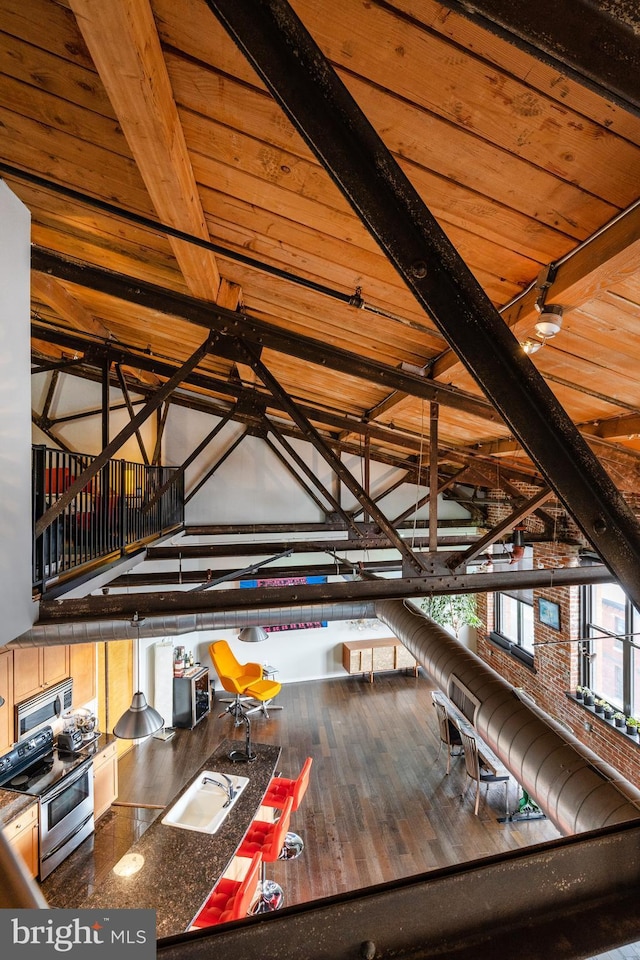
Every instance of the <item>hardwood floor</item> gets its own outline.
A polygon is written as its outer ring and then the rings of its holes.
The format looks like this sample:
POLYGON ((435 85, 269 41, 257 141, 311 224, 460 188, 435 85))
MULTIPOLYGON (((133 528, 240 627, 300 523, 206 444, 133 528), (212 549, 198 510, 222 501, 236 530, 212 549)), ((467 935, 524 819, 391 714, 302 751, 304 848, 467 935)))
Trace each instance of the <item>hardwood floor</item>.
MULTIPOLYGON (((501 824, 496 819, 503 813, 504 789, 501 784, 491 787, 477 817, 473 815, 472 788, 464 802, 459 799, 465 780, 463 760, 454 760, 448 777, 443 753, 438 760, 439 739, 428 679, 402 673, 378 674, 373 685, 358 677, 285 685, 277 700, 285 709, 273 712, 268 720, 254 714, 252 720, 252 741, 282 745, 281 770, 285 776, 296 776, 307 756, 314 758, 309 789, 291 825, 305 840, 305 852, 297 861, 270 863, 267 874, 283 886, 287 906, 556 838, 558 833, 548 820, 501 824)), ((51 906, 79 906, 148 824, 172 798, 225 736, 244 737, 244 727, 235 729, 230 716, 218 717, 224 706, 215 702, 211 715, 192 731, 179 730, 169 742, 149 739, 120 759, 119 803, 142 806, 115 806, 98 822, 94 838, 85 842, 42 886, 51 906)), ((516 805, 516 789, 511 786, 511 805, 516 805)), ((167 865, 168 879, 173 865, 167 865)))
MULTIPOLYGON (((306 848, 299 860, 269 864, 267 875, 283 885, 287 906, 554 839, 559 832, 546 820, 501 824, 496 819, 503 814, 503 786, 491 787, 477 817, 473 814, 472 791, 463 803, 460 798, 465 778, 463 760, 454 760, 448 777, 443 754, 438 760, 439 739, 428 679, 396 673, 378 675, 374 684, 355 678, 285 685, 277 700, 285 709, 252 720, 252 741, 282 745, 282 774, 296 777, 307 755, 314 758, 309 789, 291 824, 304 838, 306 848)), ((191 777, 223 737, 244 738, 243 729, 234 730, 230 717, 218 718, 223 706, 216 702, 210 716, 192 731, 179 730, 167 743, 150 738, 121 758, 119 802, 97 823, 96 832, 41 885, 50 906, 79 907, 162 809, 191 777)), ((591 960, 640 960, 640 944, 630 944, 591 960)), ((167 863, 167 883, 174 882, 177 864, 167 863)), ((510 804, 515 805, 516 791, 512 784, 510 804)))

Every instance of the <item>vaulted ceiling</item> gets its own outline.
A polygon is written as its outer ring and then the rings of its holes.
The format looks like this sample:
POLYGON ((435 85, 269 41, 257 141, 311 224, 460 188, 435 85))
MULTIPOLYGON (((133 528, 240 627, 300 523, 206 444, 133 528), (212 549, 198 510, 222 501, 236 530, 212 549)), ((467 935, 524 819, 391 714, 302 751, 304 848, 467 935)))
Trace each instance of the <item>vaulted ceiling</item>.
MULTIPOLYGON (((118 363, 127 383, 146 393, 168 379, 214 330, 208 351, 171 400, 241 420, 262 437, 305 437, 334 453, 353 452, 406 470, 407 478, 490 487, 525 479, 554 488, 566 505, 574 481, 562 462, 574 424, 618 489, 636 490, 640 460, 639 318, 640 314, 640 113, 637 83, 637 17, 624 2, 598 14, 586 2, 558 4, 546 30, 504 1, 475 4, 473 17, 458 3, 400 0, 239 4, 250 25, 234 24, 226 4, 196 0, 0 0, 0 174, 31 211, 33 227, 33 357, 37 369, 63 362, 79 375, 95 377, 107 359, 118 363), (318 47, 318 57, 296 81, 258 20, 259 7, 272 7, 286 30, 297 18, 318 47), (527 359, 520 343, 542 343, 534 328, 544 303, 563 307, 562 330, 527 359), (406 201, 400 237, 387 228, 397 211, 384 192, 390 183, 406 201), (407 257, 416 222, 430 239, 423 260, 407 257), (343 115, 328 113, 334 75, 345 90, 343 115), (557 454, 543 428, 546 420, 559 439, 557 454), (568 420, 555 423, 556 399, 568 420), (527 404, 541 419, 527 426, 527 404), (536 370, 550 391, 540 392, 536 370), (372 185, 369 164, 381 181, 372 185)), ((578 521, 588 535, 599 532, 578 503, 578 521)))

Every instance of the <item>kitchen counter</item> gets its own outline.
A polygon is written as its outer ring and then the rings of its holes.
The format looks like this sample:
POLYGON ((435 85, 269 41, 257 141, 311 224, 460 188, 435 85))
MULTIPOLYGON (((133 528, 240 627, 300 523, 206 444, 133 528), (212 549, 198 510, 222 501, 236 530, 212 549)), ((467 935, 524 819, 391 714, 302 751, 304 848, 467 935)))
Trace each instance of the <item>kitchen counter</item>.
POLYGON ((100 733, 95 739, 87 743, 83 743, 80 752, 85 756, 93 756, 102 752, 112 743, 117 739, 113 734, 100 733))
POLYGON ((82 903, 82 907, 103 909, 130 908, 156 909, 157 939, 184 932, 233 857, 259 807, 280 756, 280 746, 255 743, 251 745, 258 758, 252 763, 232 763, 228 757, 229 751, 242 745, 236 740, 224 740, 205 761, 184 787, 167 805, 167 811, 203 771, 209 770, 249 777, 249 782, 216 834, 211 835, 162 824, 160 816, 130 848, 127 854, 138 854, 145 860, 139 872, 129 877, 119 877, 112 871, 96 893, 82 903))
POLYGON ((0 788, 0 823, 5 825, 20 815, 33 804, 38 802, 36 798, 30 795, 0 788))

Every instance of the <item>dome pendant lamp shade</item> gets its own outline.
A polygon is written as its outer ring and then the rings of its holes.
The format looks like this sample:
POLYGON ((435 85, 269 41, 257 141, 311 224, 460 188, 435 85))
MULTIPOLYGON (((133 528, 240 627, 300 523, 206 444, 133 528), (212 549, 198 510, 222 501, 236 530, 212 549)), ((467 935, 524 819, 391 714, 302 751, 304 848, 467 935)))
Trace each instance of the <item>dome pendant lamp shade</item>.
POLYGON ((138 739, 146 737, 156 732, 164 726, 164 720, 157 711, 147 703, 144 693, 137 691, 133 696, 130 706, 117 722, 113 729, 113 733, 117 738, 126 739, 138 739))
MULTIPOLYGON (((164 726, 164 720, 158 712, 147 703, 144 693, 138 689, 133 695, 130 707, 118 720, 113 729, 113 733, 117 738, 130 740, 141 739, 154 734, 164 726)), ((137 635, 135 642, 135 649, 137 668, 137 682, 140 683, 140 624, 144 618, 140 618, 136 612, 131 624, 136 627, 137 635)))
POLYGON ((261 642, 268 639, 268 633, 260 626, 244 627, 239 634, 238 640, 245 642, 261 642))

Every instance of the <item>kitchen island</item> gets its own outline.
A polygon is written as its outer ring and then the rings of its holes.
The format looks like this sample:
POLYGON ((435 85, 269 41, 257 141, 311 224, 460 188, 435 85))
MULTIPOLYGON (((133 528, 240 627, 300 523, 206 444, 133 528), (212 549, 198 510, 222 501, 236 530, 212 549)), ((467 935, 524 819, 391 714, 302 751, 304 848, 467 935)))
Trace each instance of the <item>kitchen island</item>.
POLYGON ((118 908, 146 908, 155 910, 157 938, 168 937, 185 931, 232 859, 258 809, 279 760, 281 750, 279 746, 255 743, 251 745, 257 758, 251 763, 234 763, 229 758, 229 752, 239 746, 238 740, 225 739, 203 763, 197 772, 167 806, 167 812, 196 779, 206 770, 250 778, 249 782, 216 833, 212 835, 163 824, 161 815, 130 848, 125 856, 143 863, 139 871, 130 876, 119 876, 112 870, 106 880, 81 906, 106 910, 118 908))

